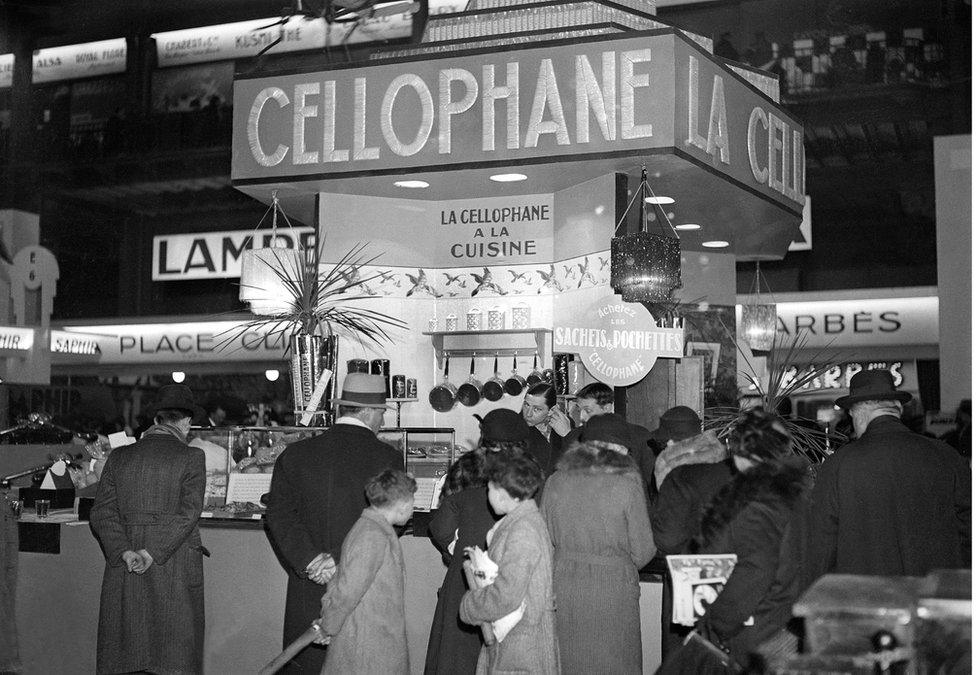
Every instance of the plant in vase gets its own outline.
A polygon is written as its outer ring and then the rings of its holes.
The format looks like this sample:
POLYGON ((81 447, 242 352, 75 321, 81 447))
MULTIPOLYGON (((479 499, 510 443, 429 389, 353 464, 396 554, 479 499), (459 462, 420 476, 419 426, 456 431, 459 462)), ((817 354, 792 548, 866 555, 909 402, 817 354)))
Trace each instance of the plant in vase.
POLYGON ((358 244, 333 264, 320 265, 324 243, 317 247, 290 249, 272 247, 248 251, 242 264, 241 299, 250 302, 252 311, 260 317, 244 323, 225 333, 221 345, 230 345, 246 333, 258 331, 283 341, 291 359, 296 411, 307 408, 321 375, 326 369, 335 373, 337 362, 337 337, 341 334, 366 344, 380 345, 391 340, 388 330, 406 328, 404 321, 356 303, 374 297, 361 291, 363 287, 384 274, 365 275, 364 270, 375 262, 378 256, 367 257, 365 244, 358 244))
MULTIPOLYGON (((837 356, 829 354, 822 348, 809 357, 801 357, 801 352, 806 348, 807 340, 804 334, 796 332, 790 340, 778 335, 771 350, 766 353, 766 368, 765 377, 758 372, 740 346, 736 344, 749 370, 745 375, 754 389, 758 404, 764 411, 779 415, 793 438, 793 450, 817 465, 833 452, 834 448, 848 439, 816 421, 793 417, 783 417, 780 413, 785 402, 792 396, 823 377, 837 363, 837 356)), ((724 438, 741 410, 737 407, 714 407, 705 409, 705 430, 715 430, 720 438, 724 438)))

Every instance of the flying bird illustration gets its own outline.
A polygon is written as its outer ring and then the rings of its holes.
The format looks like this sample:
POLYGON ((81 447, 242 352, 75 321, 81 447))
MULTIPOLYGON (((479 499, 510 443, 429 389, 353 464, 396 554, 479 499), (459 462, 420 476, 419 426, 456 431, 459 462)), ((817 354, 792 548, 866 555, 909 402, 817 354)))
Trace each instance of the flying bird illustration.
POLYGON ((608 259, 604 259, 601 255, 599 258, 600 266, 600 267, 599 271, 603 271, 608 265, 610 261, 608 259))
POLYGON ((564 269, 564 274, 567 279, 576 279, 577 277, 576 273, 575 266, 567 265, 563 265, 564 269))
POLYGON ((531 278, 527 276, 529 272, 525 271, 521 272, 516 272, 513 270, 508 270, 512 276, 511 283, 521 281, 528 285, 532 284, 531 278))
POLYGON ((537 272, 543 280, 543 284, 537 292, 542 293, 543 289, 550 288, 560 293, 563 289, 556 278, 556 273, 553 264, 550 264, 548 273, 537 269, 537 272))
POLYGON ((348 270, 339 274, 347 286, 347 290, 351 292, 358 288, 363 293, 370 296, 378 295, 379 293, 370 287, 366 282, 362 281, 360 270, 355 268, 351 268, 348 270))
POLYGON ((406 292, 406 297, 409 297, 415 293, 425 293, 437 297, 441 297, 441 294, 437 292, 429 283, 424 269, 417 269, 417 276, 405 273, 412 285, 411 289, 406 292))
POLYGON ((447 285, 456 284, 460 288, 466 288, 467 284, 467 279, 461 279, 461 274, 455 275, 451 275, 445 272, 442 272, 446 279, 447 285))
POLYGON ((492 274, 488 267, 483 267, 483 275, 479 275, 472 273, 471 274, 477 284, 471 295, 473 297, 483 290, 493 291, 499 295, 504 295, 507 293, 499 287, 492 279, 492 274))
POLYGON ((584 256, 584 263, 577 264, 577 266, 580 271, 580 280, 579 278, 578 288, 581 288, 583 284, 587 279, 591 281, 593 285, 597 285, 597 281, 589 269, 590 263, 588 256, 584 256))

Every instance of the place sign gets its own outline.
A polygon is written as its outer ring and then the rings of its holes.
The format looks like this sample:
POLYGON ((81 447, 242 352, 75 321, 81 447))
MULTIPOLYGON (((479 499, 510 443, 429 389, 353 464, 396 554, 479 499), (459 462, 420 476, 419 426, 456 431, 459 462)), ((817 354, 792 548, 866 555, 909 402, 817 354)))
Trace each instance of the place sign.
POLYGON ((241 259, 244 251, 257 247, 314 248, 316 240, 315 229, 308 227, 277 228, 275 236, 268 229, 213 232, 189 234, 160 235, 153 238, 152 280, 159 281, 230 278, 239 278, 241 273, 241 259))
POLYGON ((587 370, 598 380, 610 386, 628 386, 640 381, 647 375, 659 357, 682 359, 684 346, 684 331, 680 328, 662 328, 657 326, 653 317, 643 304, 624 302, 618 295, 610 294, 599 298, 570 321, 555 325, 553 333, 553 352, 568 352, 578 354, 587 370))

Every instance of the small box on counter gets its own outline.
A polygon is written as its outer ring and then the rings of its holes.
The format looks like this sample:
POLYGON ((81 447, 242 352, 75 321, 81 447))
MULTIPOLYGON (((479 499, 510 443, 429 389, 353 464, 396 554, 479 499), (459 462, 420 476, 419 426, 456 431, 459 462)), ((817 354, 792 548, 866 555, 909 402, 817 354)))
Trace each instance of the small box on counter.
POLYGON ((35 500, 40 499, 48 499, 50 502, 50 509, 55 509, 74 508, 75 493, 75 489, 46 489, 30 487, 19 488, 19 499, 23 501, 25 509, 33 507, 35 500))

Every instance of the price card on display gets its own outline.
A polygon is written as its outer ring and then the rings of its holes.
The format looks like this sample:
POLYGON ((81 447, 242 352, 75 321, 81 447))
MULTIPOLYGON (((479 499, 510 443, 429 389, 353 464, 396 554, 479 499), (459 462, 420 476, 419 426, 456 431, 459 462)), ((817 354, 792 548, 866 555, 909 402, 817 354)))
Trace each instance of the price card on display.
POLYGON ((438 478, 415 477, 417 484, 417 489, 414 495, 414 511, 420 511, 429 512, 432 508, 433 501, 438 487, 438 478))
POLYGON ((263 506, 259 500, 262 495, 270 491, 272 474, 250 474, 230 473, 228 482, 226 502, 249 502, 259 506, 263 506))

